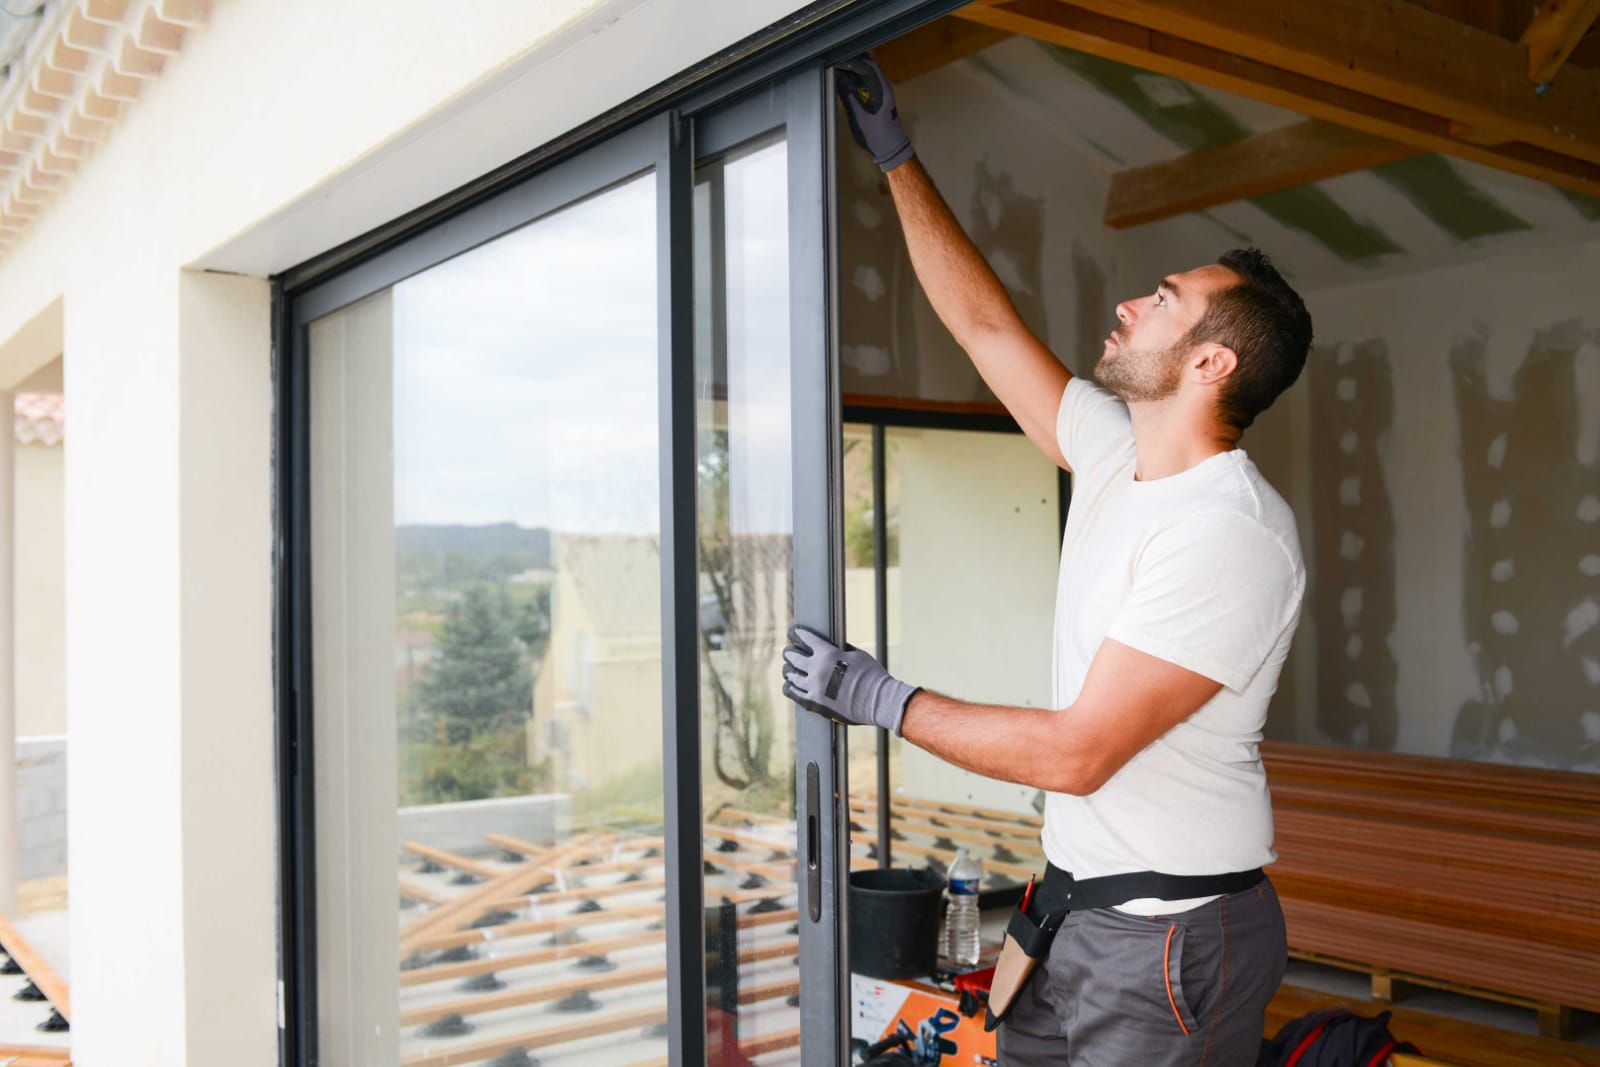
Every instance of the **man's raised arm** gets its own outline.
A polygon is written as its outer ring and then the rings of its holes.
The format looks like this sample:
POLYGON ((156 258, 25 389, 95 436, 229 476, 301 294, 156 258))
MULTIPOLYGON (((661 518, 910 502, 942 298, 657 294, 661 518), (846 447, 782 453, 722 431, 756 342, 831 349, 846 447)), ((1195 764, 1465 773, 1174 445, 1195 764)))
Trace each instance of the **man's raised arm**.
POLYGON ((972 360, 983 379, 1039 449, 1058 466, 1067 467, 1056 440, 1056 421, 1062 395, 1071 374, 1023 322, 1002 283, 962 228, 916 157, 900 125, 890 83, 871 59, 864 56, 839 65, 835 80, 855 138, 886 172, 915 272, 939 318, 972 360))

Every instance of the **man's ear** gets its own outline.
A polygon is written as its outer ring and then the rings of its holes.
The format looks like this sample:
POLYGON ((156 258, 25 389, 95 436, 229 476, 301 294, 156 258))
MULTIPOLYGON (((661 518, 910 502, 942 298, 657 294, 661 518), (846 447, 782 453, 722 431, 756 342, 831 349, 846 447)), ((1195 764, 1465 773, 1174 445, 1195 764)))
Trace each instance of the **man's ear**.
POLYGON ((1223 381, 1237 369, 1238 359, 1236 352, 1229 347, 1214 343, 1202 345, 1192 365, 1198 383, 1204 385, 1214 385, 1223 381))

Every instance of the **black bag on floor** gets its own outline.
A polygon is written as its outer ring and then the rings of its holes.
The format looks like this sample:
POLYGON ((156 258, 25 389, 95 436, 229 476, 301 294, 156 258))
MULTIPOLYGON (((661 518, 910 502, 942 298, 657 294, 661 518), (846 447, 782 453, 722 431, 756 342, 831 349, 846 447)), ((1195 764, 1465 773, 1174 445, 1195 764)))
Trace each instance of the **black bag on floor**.
POLYGON ((1343 1009, 1326 1009, 1308 1013, 1287 1023, 1269 1040, 1263 1040, 1256 1067, 1380 1067, 1394 1051, 1418 1054, 1417 1048, 1408 1042, 1397 1041, 1389 1031, 1388 1023, 1392 1013, 1386 1011, 1374 1018, 1362 1016, 1343 1009))

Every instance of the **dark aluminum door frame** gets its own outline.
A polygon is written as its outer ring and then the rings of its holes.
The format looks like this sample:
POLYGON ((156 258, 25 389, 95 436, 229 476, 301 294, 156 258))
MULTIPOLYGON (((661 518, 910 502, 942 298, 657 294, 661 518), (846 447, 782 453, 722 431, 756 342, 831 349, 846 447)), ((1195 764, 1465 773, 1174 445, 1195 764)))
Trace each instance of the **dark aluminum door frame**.
MULTIPOLYGON (((842 430, 839 376, 836 269, 833 69, 818 64, 789 78, 791 351, 794 523, 794 609, 798 620, 842 641, 844 634, 842 535, 842 430)), ((802 1063, 849 1063, 850 982, 846 934, 849 855, 846 730, 825 716, 796 707, 800 909, 801 1035, 802 1063)))
MULTIPOLYGON (((705 160, 783 129, 787 147, 789 272, 794 613, 801 622, 842 635, 843 619, 840 501, 840 419, 834 267, 833 104, 830 70, 817 62, 731 101, 694 116, 695 160, 705 160)), ((805 1064, 849 1062, 849 974, 844 932, 849 847, 843 775, 846 764, 844 730, 824 717, 796 707, 796 753, 801 1059, 805 1064)))

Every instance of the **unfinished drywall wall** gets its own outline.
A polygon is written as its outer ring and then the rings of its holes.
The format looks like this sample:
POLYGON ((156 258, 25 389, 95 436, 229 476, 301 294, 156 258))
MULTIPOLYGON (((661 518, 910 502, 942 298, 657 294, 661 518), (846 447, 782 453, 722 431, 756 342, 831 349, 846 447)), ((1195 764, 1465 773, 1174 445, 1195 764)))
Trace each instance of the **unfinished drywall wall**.
POLYGON ((1397 732, 1396 665, 1388 640, 1396 617, 1396 584, 1394 562, 1394 518, 1381 455, 1388 450, 1394 402, 1388 347, 1380 338, 1363 342, 1318 346, 1308 360, 1305 388, 1310 400, 1311 443, 1309 476, 1313 487, 1309 519, 1313 552, 1307 561, 1318 578, 1312 608, 1317 620, 1315 722, 1322 735, 1354 747, 1393 748, 1397 732))
MULTIPOLYGON (((1313 599, 1308 607, 1319 629, 1314 727, 1296 739, 1519 764, 1600 771, 1600 308, 1594 301, 1600 242, 1538 255, 1522 255, 1309 295, 1321 342, 1311 362, 1313 599)), ((1273 714, 1304 722, 1283 698, 1273 714)))
POLYGON ((1450 364, 1460 428, 1461 474, 1468 514, 1462 621, 1482 695, 1461 704, 1450 739, 1454 754, 1565 765, 1593 761, 1600 721, 1593 694, 1600 681, 1600 468, 1597 459, 1596 387, 1600 385, 1600 317, 1590 314, 1536 328, 1521 360, 1505 381, 1504 368, 1490 367, 1490 328, 1484 324, 1452 345, 1450 364))
MULTIPOLYGON (((1006 93, 970 64, 958 62, 897 87, 900 110, 923 161, 950 206, 1010 292, 1021 316, 1071 370, 1087 374, 1102 351, 1101 341, 1114 325, 1115 301, 1134 294, 1120 278, 1137 275, 1135 251, 1127 240, 1095 223, 1105 199, 1107 170, 1084 160, 1079 143, 1062 137, 1037 115, 1016 111, 1006 93)), ((953 402, 994 401, 992 394, 937 317, 915 279, 886 181, 870 157, 854 144, 841 123, 839 167, 843 392, 953 402)))

